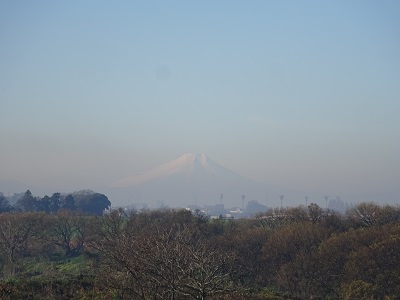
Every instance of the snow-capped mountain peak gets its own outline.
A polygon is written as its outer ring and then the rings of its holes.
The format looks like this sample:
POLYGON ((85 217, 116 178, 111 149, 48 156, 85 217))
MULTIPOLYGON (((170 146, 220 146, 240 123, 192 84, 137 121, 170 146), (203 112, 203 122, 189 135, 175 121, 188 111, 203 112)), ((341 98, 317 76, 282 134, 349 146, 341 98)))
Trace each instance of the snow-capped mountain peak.
POLYGON ((212 163, 210 163, 210 160, 206 155, 202 154, 192 153, 188 153, 190 154, 185 154, 181 156, 175 160, 171 162, 171 166, 175 166, 182 172, 190 173, 196 170, 203 169, 205 170, 211 168, 212 163))
POLYGON ((191 176, 198 175, 204 173, 213 173, 213 174, 225 171, 231 172, 218 164, 203 154, 192 153, 188 153, 183 155, 172 161, 164 164, 150 171, 140 175, 132 176, 122 179, 114 183, 113 186, 118 187, 125 187, 134 186, 153 180, 161 178, 170 176, 176 174, 182 174, 186 176, 191 176))
POLYGON ((253 199, 262 199, 265 195, 266 185, 255 182, 219 164, 203 154, 189 153, 181 156, 171 161, 140 175, 132 176, 124 178, 116 182, 112 186, 112 193, 125 201, 132 203, 162 203, 178 207, 185 207, 189 204, 200 204, 221 203, 223 194, 224 204, 237 202, 242 203, 244 194, 253 199))

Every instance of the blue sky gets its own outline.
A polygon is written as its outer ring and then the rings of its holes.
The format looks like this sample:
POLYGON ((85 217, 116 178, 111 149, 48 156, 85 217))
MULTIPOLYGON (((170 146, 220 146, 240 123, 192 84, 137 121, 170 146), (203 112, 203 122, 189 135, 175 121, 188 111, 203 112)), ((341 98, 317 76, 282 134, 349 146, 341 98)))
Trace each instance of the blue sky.
POLYGON ((336 194, 349 201, 399 199, 400 187, 400 100, 400 5, 398 1, 107 1, 3 1, 0 6, 0 180, 13 180, 44 187, 51 191, 101 187, 125 176, 140 173, 187 152, 204 153, 227 167, 258 181, 297 189, 305 193, 336 194))

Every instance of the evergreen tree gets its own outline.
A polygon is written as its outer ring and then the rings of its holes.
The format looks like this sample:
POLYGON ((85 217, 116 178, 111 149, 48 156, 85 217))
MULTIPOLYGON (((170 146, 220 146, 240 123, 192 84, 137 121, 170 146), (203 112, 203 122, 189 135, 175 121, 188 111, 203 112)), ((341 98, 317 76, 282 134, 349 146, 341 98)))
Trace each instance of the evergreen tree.
POLYGON ((70 194, 64 199, 64 203, 61 208, 63 209, 72 211, 76 210, 75 200, 73 196, 70 194))
POLYGON ((2 193, 0 193, 0 213, 7 212, 11 211, 12 210, 12 206, 10 205, 8 200, 6 199, 2 193))

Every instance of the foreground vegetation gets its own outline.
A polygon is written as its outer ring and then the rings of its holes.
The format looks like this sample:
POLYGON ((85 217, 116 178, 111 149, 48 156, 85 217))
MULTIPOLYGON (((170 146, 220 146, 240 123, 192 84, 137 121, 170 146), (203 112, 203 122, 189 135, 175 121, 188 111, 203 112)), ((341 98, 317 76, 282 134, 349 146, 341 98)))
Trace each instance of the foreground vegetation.
POLYGON ((211 220, 199 213, 193 214, 187 211, 166 210, 135 212, 114 211, 104 216, 89 216, 65 210, 50 215, 42 212, 8 213, 0 214, 0 299, 315 299, 400 299, 400 208, 391 206, 381 206, 371 203, 363 203, 351 209, 344 215, 322 209, 315 204, 284 209, 272 209, 252 219, 230 220, 211 220))

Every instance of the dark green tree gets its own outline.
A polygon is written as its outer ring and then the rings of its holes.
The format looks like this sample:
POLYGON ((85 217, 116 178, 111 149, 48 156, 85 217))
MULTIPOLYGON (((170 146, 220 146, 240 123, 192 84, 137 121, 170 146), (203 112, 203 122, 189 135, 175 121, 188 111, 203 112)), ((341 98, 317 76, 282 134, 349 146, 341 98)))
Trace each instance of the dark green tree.
POLYGON ((99 193, 89 192, 87 192, 83 194, 79 194, 74 197, 76 202, 77 210, 79 210, 85 213, 95 215, 103 215, 104 210, 110 207, 111 203, 108 198, 104 195, 99 193))
POLYGON ((61 194, 59 193, 53 193, 49 200, 49 212, 52 213, 56 213, 60 209, 61 201, 61 194))
POLYGON ((27 190, 23 196, 18 200, 15 206, 16 206, 17 210, 19 210, 23 212, 32 212, 37 211, 38 207, 38 205, 37 201, 30 191, 31 190, 27 190))
POLYGON ((12 206, 10 205, 8 200, 6 199, 2 193, 0 193, 0 213, 7 212, 11 211, 12 210, 12 206))
POLYGON ((73 211, 76 210, 75 200, 73 196, 70 194, 64 199, 64 203, 61 208, 62 209, 73 211))
POLYGON ((48 213, 50 212, 50 197, 46 195, 39 201, 38 201, 37 205, 37 209, 38 211, 42 211, 48 213))

